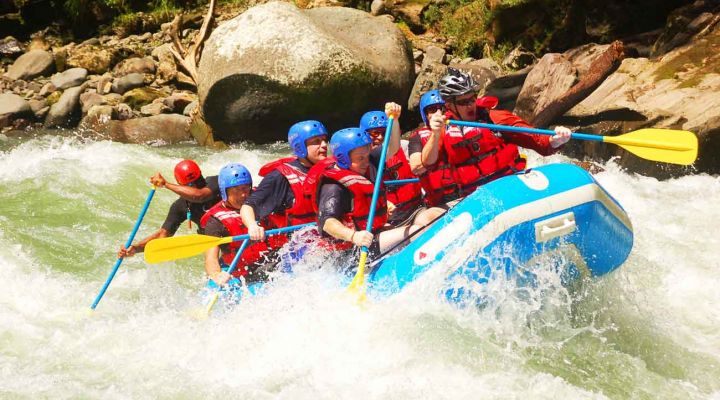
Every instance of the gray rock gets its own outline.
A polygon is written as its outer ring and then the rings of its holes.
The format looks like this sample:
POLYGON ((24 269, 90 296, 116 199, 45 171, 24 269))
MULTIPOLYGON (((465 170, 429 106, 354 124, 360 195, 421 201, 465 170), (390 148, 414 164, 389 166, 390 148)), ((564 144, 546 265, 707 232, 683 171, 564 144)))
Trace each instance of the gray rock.
POLYGON ((459 69, 470 74, 479 86, 479 90, 482 92, 490 82, 496 79, 499 74, 500 67, 494 62, 487 62, 485 58, 480 60, 476 60, 466 64, 454 64, 452 62, 449 66, 459 69))
POLYGON ((35 117, 39 120, 44 120, 49 112, 50 108, 51 107, 47 106, 39 110, 35 113, 35 117))
POLYGON ((518 46, 505 56, 502 61, 502 65, 510 69, 517 70, 533 64, 535 63, 536 57, 531 53, 518 46))
POLYGON ((170 112, 177 113, 183 113, 186 106, 192 102, 197 100, 197 97, 191 94, 182 92, 176 92, 171 95, 163 100, 163 102, 168 109, 173 110, 170 112))
POLYGON ((101 95, 97 93, 90 92, 86 92, 81 94, 79 99, 80 101, 82 113, 86 114, 92 107, 105 104, 105 98, 101 95))
POLYGON ((172 110, 164 104, 162 99, 157 99, 149 104, 145 105, 140 108, 140 113, 145 116, 149 116, 163 114, 172 110))
POLYGON ((33 113, 37 116, 39 111, 43 109, 48 107, 48 102, 44 99, 33 99, 28 101, 28 103, 33 113))
POLYGON ((135 58, 126 59, 116 65, 114 71, 116 76, 124 76, 130 74, 136 73, 145 74, 154 74, 156 69, 155 63, 152 57, 148 57, 140 58, 135 57, 135 58))
POLYGON ((13 79, 18 79, 29 80, 39 76, 44 76, 51 72, 54 68, 54 59, 52 53, 42 50, 32 50, 20 56, 10 67, 6 75, 13 79))
POLYGON ((31 106, 26 100, 19 96, 11 93, 4 93, 0 95, 0 115, 10 114, 11 115, 22 115, 27 114, 32 112, 31 106))
POLYGON ((428 62, 443 63, 446 52, 444 49, 439 47, 430 45, 425 48, 425 54, 423 62, 428 62))
POLYGON ((70 127, 79 118, 79 98, 84 87, 80 86, 66 89, 62 94, 58 102, 52 105, 45 121, 44 127, 70 127))
POLYGON ((130 74, 117 78, 113 81, 111 90, 115 93, 122 94, 130 90, 140 87, 144 86, 144 82, 145 78, 144 74, 140 73, 130 73, 130 74))
POLYGON ((128 105, 124 103, 121 103, 116 106, 117 119, 120 120, 125 120, 130 119, 133 117, 133 113, 132 108, 128 105))
POLYGON ((98 118, 94 121, 86 118, 87 123, 85 127, 88 131, 94 132, 99 138, 108 139, 115 141, 129 143, 154 143, 173 144, 191 140, 190 127, 190 118, 188 117, 176 114, 163 114, 154 116, 124 120, 117 120, 103 121, 98 118))
POLYGON ((65 89, 81 85, 86 79, 88 74, 87 70, 83 68, 71 68, 61 73, 55 74, 51 79, 51 83, 58 89, 65 89))
POLYGON ((408 110, 417 110, 420 97, 427 91, 431 90, 437 87, 438 80, 447 73, 447 66, 439 62, 430 60, 426 52, 426 56, 415 81, 410 95, 408 99, 408 110))
POLYGON ((113 115, 115 111, 113 107, 108 105, 94 105, 88 110, 86 118, 93 118, 103 120, 100 122, 106 122, 113 119, 113 115))
POLYGON ((37 94, 44 97, 57 90, 57 89, 51 82, 47 82, 41 89, 37 94))
POLYGON ((97 93, 102 95, 110 93, 112 91, 113 77, 109 75, 105 75, 101 77, 97 81, 96 85, 96 89, 97 93))
POLYGON ((272 2, 253 7, 242 14, 219 25, 212 33, 205 46, 199 68, 198 92, 206 120, 221 141, 231 142, 246 139, 265 142, 286 138, 287 128, 295 122, 312 117, 323 121, 331 131, 357 122, 356 116, 387 101, 407 98, 413 80, 413 67, 410 46, 401 31, 387 19, 373 17, 362 11, 339 7, 331 7, 301 10, 289 3, 272 2))
POLYGON ((620 155, 619 163, 631 171, 660 178, 667 178, 681 174, 704 172, 718 174, 720 169, 716 150, 720 144, 720 95, 720 74, 706 74, 701 70, 690 67, 684 74, 665 79, 658 79, 658 71, 666 69, 687 53, 699 49, 687 48, 677 48, 656 61, 640 58, 623 60, 618 70, 608 77, 595 91, 565 114, 583 131, 594 132, 601 130, 614 134, 647 127, 686 130, 696 133, 699 143, 699 158, 693 169, 669 165, 662 165, 631 155, 618 146, 587 144, 583 147, 583 155, 604 159, 620 155))

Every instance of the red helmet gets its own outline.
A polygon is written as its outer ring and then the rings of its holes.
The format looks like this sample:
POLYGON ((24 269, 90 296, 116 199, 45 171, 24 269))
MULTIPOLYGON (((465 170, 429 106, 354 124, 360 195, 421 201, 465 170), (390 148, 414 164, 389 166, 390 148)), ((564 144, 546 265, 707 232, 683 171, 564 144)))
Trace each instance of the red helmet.
POLYGON ((197 163, 192 160, 183 160, 176 165, 174 171, 175 178, 179 185, 186 185, 196 180, 202 176, 201 171, 197 163))

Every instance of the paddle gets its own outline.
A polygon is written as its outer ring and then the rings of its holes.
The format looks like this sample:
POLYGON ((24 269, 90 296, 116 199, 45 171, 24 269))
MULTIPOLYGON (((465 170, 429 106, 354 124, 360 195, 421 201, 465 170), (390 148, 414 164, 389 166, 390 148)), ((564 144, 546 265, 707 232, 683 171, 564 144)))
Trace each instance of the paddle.
MULTIPOLYGON (((242 243, 226 272, 232 276, 237 264, 240 259, 242 254, 249 244, 251 240, 245 239, 242 243)), ((212 298, 208 304, 206 311, 206 315, 209 316, 214 306, 218 299, 222 287, 218 284, 218 289, 214 293, 212 298)))
MULTIPOLYGON (((150 191, 146 199, 142 209, 138 217, 125 245, 125 248, 129 248, 132 244, 133 240, 145 215, 157 188, 153 187, 150 191)), ((118 257, 114 266, 99 293, 90 307, 91 311, 95 309, 109 286, 121 264, 125 257, 118 257)))
MULTIPOLYGON (((698 141, 694 133, 688 131, 652 128, 646 128, 616 136, 606 136, 578 133, 571 133, 573 139, 611 143, 616 144, 633 154, 649 160, 684 165, 691 165, 697 157, 698 141)), ((453 120, 449 120, 448 124, 492 129, 504 131, 548 135, 555 135, 555 131, 538 129, 453 120)))
MULTIPOLYGON (((248 234, 224 237, 219 237, 198 234, 191 235, 163 238, 151 240, 145 247, 144 254, 146 262, 151 263, 157 263, 190 257, 200 254, 213 247, 241 240, 246 240, 250 238, 248 234)), ((266 236, 284 233, 315 225, 315 222, 285 227, 266 231, 266 236)))
MULTIPOLYGON (((389 115, 385 134, 382 146, 380 159, 376 176, 370 208, 367 220, 366 230, 372 233, 372 225, 373 225, 377 202, 385 166, 386 157, 394 119, 394 115, 389 115)), ((368 247, 362 246, 357 270, 353 279, 348 287, 348 291, 357 295, 360 302, 364 301, 365 297, 365 267, 368 251, 368 247)))

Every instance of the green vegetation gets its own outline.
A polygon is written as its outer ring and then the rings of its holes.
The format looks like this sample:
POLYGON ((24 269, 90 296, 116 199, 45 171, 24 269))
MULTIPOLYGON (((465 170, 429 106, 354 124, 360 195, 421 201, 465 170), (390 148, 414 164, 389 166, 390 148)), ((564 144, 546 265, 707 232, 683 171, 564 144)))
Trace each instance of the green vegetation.
POLYGON ((487 40, 485 35, 490 23, 490 14, 486 0, 475 1, 469 0, 450 0, 444 4, 435 3, 429 6, 424 14, 424 18, 427 23, 445 36, 452 39, 451 46, 453 53, 461 57, 471 56, 476 57, 482 57, 483 48, 487 40))

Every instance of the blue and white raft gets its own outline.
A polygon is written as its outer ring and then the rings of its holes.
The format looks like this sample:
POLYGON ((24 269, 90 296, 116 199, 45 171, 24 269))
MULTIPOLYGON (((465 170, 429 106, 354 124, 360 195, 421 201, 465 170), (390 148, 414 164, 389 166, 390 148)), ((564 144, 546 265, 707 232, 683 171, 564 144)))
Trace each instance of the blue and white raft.
POLYGON ((434 267, 441 268, 447 284, 446 297, 452 301, 462 301, 476 288, 501 273, 505 276, 514 276, 520 279, 532 279, 531 267, 551 257, 562 257, 562 278, 566 282, 582 277, 602 276, 618 268, 627 259, 633 244, 633 234, 631 222, 621 205, 601 187, 586 170, 570 164, 550 164, 498 179, 479 188, 448 211, 441 219, 398 252, 371 264, 367 281, 370 294, 383 295, 396 293, 434 267))

